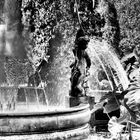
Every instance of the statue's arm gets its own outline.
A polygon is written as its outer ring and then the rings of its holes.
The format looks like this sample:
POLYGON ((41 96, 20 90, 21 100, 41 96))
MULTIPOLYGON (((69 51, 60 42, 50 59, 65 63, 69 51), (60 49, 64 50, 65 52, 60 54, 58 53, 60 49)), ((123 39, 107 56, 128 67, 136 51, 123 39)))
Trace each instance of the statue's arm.
POLYGON ((90 68, 91 64, 91 60, 87 52, 85 52, 84 57, 86 61, 87 67, 88 68, 90 68))

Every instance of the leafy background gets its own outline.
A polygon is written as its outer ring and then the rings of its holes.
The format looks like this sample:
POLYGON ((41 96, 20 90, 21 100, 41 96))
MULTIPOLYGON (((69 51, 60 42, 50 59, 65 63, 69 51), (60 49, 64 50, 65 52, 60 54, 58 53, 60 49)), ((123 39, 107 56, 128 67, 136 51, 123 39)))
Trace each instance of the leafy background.
MULTIPOLYGON (((53 0, 49 1, 50 0, 14 0, 0 0, 0 17, 1 23, 5 22, 3 16, 4 9, 4 5, 9 1, 9 14, 12 24, 13 20, 12 16, 16 15, 14 23, 18 19, 19 24, 21 28, 15 27, 21 32, 18 32, 21 37, 22 35, 22 42, 24 40, 24 45, 26 48, 28 53, 28 57, 34 69, 39 65, 42 59, 45 59, 48 63, 45 73, 45 79, 49 79, 52 75, 57 82, 57 76, 61 75, 62 78, 67 73, 70 78, 70 70, 69 66, 74 58, 73 53, 72 55, 72 50, 74 43, 76 33, 79 27, 78 17, 75 8, 75 0, 56 0, 58 1, 53 0), (61 67, 57 67, 60 63, 61 67), (13 10, 17 8, 19 10, 13 10)), ((139 45, 140 27, 139 22, 140 16, 139 12, 140 8, 140 4, 139 0, 111 0, 115 6, 117 12, 120 29, 120 40, 117 41, 118 42, 120 41, 120 44, 113 47, 119 49, 121 56, 120 58, 127 55, 132 52, 135 47, 139 45)), ((89 26, 91 26, 91 22, 93 22, 92 15, 90 11, 91 9, 91 0, 81 0, 81 11, 85 14, 86 20, 90 23, 89 26), (86 10, 83 10, 83 7, 87 7, 86 6, 90 8, 86 10)), ((18 40, 21 38, 17 36, 13 39, 18 40)), ((109 28, 106 29, 110 36, 109 29, 109 28)), ((15 46, 20 44, 18 43, 13 45, 15 46)), ((23 64, 28 65, 24 61, 23 64)), ((111 38, 109 35, 107 38, 111 38)))
POLYGON ((121 36, 120 47, 124 54, 125 56, 128 53, 132 52, 133 48, 137 47, 135 46, 140 46, 140 23, 139 25, 140 21, 140 1, 138 0, 112 0, 114 3, 116 7, 118 15, 118 18, 120 26, 121 36))

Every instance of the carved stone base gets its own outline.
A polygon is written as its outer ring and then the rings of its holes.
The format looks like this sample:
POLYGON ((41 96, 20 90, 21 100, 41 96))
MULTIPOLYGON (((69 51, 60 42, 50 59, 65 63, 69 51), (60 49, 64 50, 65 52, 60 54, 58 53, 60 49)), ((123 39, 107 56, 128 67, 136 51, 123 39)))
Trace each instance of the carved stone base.
POLYGON ((80 128, 64 131, 56 132, 41 134, 37 134, 21 135, 23 134, 19 135, 4 136, 0 136, 0 140, 59 140, 57 139, 63 140, 67 139, 68 140, 80 140, 88 138, 89 134, 89 126, 87 123, 86 125, 79 127, 80 128))

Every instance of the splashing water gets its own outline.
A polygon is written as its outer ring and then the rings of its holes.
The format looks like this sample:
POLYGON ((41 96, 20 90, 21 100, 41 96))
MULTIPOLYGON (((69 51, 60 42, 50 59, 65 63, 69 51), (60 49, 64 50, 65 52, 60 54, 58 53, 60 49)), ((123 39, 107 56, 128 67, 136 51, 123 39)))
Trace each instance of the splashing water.
MULTIPOLYGON (((12 86, 2 85, 4 86, 0 86, 0 112, 1 114, 10 113, 24 113, 37 112, 56 111, 68 109, 66 108, 70 106, 69 105, 65 105, 64 107, 64 103, 57 105, 59 106, 53 105, 49 105, 48 96, 47 98, 46 93, 44 89, 42 88, 36 87, 16 86, 12 86)), ((63 100, 63 101, 66 100, 69 104, 69 100, 66 97, 63 100)), ((62 100, 62 99, 59 100, 62 101, 62 100)))
MULTIPOLYGON (((99 96, 97 100, 98 100, 103 92, 105 92, 111 90, 111 91, 113 90, 117 87, 121 85, 123 91, 124 90, 128 87, 129 82, 126 73, 123 68, 121 64, 119 59, 111 47, 107 42, 103 40, 101 41, 94 38, 92 38, 89 43, 88 46, 87 51, 91 59, 92 63, 92 65, 90 69, 89 85, 90 89, 90 94, 98 93, 99 94, 95 96, 99 96)), ((120 90, 119 88, 118 90, 120 90)))

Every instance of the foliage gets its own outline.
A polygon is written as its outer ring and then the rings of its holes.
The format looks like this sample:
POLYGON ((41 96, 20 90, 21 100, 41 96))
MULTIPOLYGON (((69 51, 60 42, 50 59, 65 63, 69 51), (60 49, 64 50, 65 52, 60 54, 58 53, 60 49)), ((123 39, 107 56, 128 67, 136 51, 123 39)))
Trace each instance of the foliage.
POLYGON ((114 2, 117 9, 119 24, 120 24, 121 38, 120 47, 124 53, 125 56, 128 53, 132 52, 132 51, 138 44, 138 47, 140 43, 139 39, 140 41, 140 13, 140 1, 138 0, 111 0, 114 2))
POLYGON ((3 23, 4 21, 3 17, 3 13, 4 7, 3 9, 4 1, 5 0, 1 0, 0 3, 0 23, 3 23))
MULTIPOLYGON (((40 58, 46 57, 44 53, 48 51, 48 43, 50 38, 52 34, 54 24, 56 24, 55 21, 54 16, 56 16, 52 13, 54 13, 54 3, 47 1, 46 1, 42 3, 38 0, 36 1, 28 0, 24 0, 22 3, 22 12, 23 16, 22 20, 24 25, 25 31, 27 30, 27 33, 29 30, 30 34, 29 40, 30 48, 28 48, 32 51, 31 56, 35 64, 39 62, 37 61, 40 61, 40 58), (35 60, 36 59, 38 60, 35 60)), ((25 33, 26 36, 26 32, 25 33)))
POLYGON ((49 41, 54 38, 57 33, 61 33, 61 34, 63 37, 63 41, 67 39, 73 35, 74 29, 75 26, 73 26, 74 22, 72 18, 71 17, 69 5, 69 2, 60 0, 56 1, 52 0, 53 1, 33 0, 23 0, 22 5, 22 12, 23 16, 22 20, 24 25, 24 34, 26 37, 27 32, 30 32, 30 36, 29 43, 30 45, 28 49, 32 51, 31 55, 30 53, 31 60, 34 60, 33 64, 37 65, 41 59, 45 59, 48 60, 49 56, 47 55, 50 44, 49 46, 49 41))

